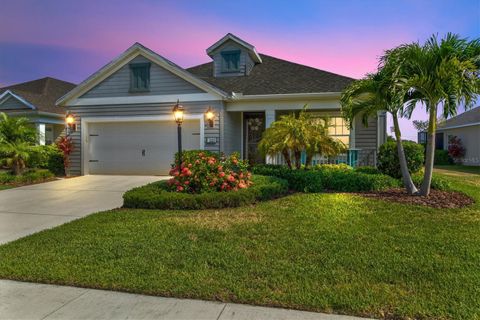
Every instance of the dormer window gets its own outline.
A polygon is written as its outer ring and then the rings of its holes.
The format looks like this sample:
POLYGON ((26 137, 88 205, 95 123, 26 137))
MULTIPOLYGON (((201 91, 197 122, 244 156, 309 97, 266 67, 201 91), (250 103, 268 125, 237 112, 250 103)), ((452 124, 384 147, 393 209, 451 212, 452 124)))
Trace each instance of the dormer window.
POLYGON ((150 90, 150 63, 133 63, 129 65, 130 67, 130 92, 144 92, 150 90))
POLYGON ((240 70, 240 50, 236 50, 232 51, 225 51, 221 52, 222 60, 222 72, 226 73, 233 72, 239 72, 240 70))

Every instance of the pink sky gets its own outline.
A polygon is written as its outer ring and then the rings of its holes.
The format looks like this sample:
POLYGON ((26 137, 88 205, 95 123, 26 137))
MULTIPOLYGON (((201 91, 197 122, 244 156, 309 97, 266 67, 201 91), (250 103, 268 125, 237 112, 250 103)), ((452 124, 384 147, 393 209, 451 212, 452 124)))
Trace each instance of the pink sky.
MULTIPOLYGON (((357 78, 375 70, 378 58, 385 50, 406 42, 423 41, 433 33, 455 32, 467 37, 478 37, 480 33, 480 0, 464 1, 407 0, 395 1, 366 0, 362 1, 348 0, 331 1, 317 0, 290 1, 282 0, 263 1, 243 0, 239 11, 239 2, 215 0, 198 1, 178 0, 97 1, 91 0, 78 1, 66 0, 3 0, 0 15, 0 84, 5 85, 39 78, 47 75, 78 83, 119 54, 135 42, 139 42, 178 64, 187 67, 210 61, 204 50, 227 33, 231 32, 256 46, 259 52, 329 71, 357 78)), ((411 125, 411 121, 403 119, 401 123, 405 138, 416 139, 416 134, 411 125)), ((425 119, 425 112, 419 108, 414 114, 415 119, 425 119)))

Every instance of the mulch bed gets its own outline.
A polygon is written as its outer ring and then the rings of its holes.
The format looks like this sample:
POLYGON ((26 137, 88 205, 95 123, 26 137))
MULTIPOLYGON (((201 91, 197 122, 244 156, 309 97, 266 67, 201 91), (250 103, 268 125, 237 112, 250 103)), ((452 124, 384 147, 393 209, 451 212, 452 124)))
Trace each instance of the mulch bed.
POLYGON ((365 193, 359 194, 365 197, 378 199, 391 202, 403 203, 413 205, 421 205, 436 208, 460 208, 468 206, 475 202, 473 199, 462 193, 451 191, 441 191, 432 189, 428 197, 422 196, 414 196, 408 195, 404 189, 390 189, 392 190, 375 192, 365 193))

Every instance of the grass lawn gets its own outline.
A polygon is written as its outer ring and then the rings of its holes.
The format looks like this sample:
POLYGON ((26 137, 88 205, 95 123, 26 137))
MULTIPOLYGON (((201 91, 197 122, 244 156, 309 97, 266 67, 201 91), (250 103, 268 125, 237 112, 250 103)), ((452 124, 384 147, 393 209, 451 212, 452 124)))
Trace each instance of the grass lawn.
POLYGON ((0 190, 3 190, 12 188, 12 186, 6 185, 1 185, 0 183, 0 190))
POLYGON ((206 299, 378 317, 399 317, 470 319, 480 317, 480 176, 457 173, 450 176, 455 188, 475 198, 477 203, 469 208, 442 210, 384 202, 347 194, 298 194, 250 207, 223 210, 183 211, 114 210, 97 214, 30 236, 0 247, 0 278, 93 287, 157 295, 206 299))

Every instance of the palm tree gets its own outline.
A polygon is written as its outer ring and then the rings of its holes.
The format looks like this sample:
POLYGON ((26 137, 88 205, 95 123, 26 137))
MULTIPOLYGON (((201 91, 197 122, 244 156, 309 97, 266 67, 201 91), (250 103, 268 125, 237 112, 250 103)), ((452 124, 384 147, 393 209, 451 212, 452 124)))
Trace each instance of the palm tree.
POLYGON ((304 108, 297 117, 294 113, 282 116, 279 120, 274 122, 270 127, 266 129, 259 144, 259 149, 264 155, 274 156, 279 153, 283 156, 288 167, 292 169, 292 155, 294 160, 293 163, 296 169, 301 169, 301 155, 303 151, 306 153, 306 167, 310 167, 314 154, 320 154, 330 156, 337 155, 345 150, 344 144, 328 135, 328 120, 315 118, 310 115, 306 110, 308 106, 304 106, 304 108))
POLYGON ((2 159, 6 162, 7 166, 11 167, 15 175, 21 175, 26 166, 25 164, 28 160, 33 150, 33 145, 27 142, 17 141, 11 142, 4 142, 0 143, 0 154, 3 154, 2 159))
POLYGON ((395 72, 391 65, 385 60, 383 66, 382 65, 376 74, 368 74, 365 78, 355 81, 343 91, 341 98, 342 112, 345 118, 349 122, 351 127, 356 116, 361 115, 363 124, 368 127, 368 119, 373 116, 376 116, 378 111, 385 111, 391 114, 393 121, 402 178, 405 187, 410 195, 418 192, 412 180, 407 164, 401 137, 401 133, 398 120, 399 115, 402 110, 404 93, 396 87, 395 72))
POLYGON ((38 137, 35 128, 31 126, 26 118, 16 118, 7 116, 5 113, 0 113, 0 155, 7 165, 11 167, 15 175, 20 175, 25 167, 25 163, 29 158, 38 137))
POLYGON ((292 164, 290 152, 292 150, 297 150, 298 141, 295 137, 295 128, 296 120, 294 114, 283 115, 280 120, 275 122, 268 128, 264 132, 261 140, 258 146, 259 150, 265 155, 272 156, 276 156, 279 152, 284 158, 285 162, 290 169, 292 168, 292 164))
POLYGON ((429 121, 427 137, 425 172, 424 179, 420 189, 420 195, 429 196, 430 190, 434 159, 435 137, 437 123, 438 109, 442 105, 444 118, 456 115, 458 106, 462 104, 467 108, 473 106, 480 91, 479 71, 480 65, 480 39, 469 41, 449 32, 440 42, 434 34, 423 46, 417 43, 403 45, 387 53, 387 57, 397 62, 399 84, 407 94, 407 103, 403 114, 409 118, 418 103, 424 104, 429 115, 429 121))
POLYGON ((316 118, 304 110, 300 113, 299 118, 300 122, 304 124, 305 132, 305 149, 306 157, 305 168, 311 167, 313 158, 317 154, 322 156, 331 157, 335 156, 346 151, 346 147, 344 143, 337 139, 336 139, 329 135, 329 117, 320 118, 316 118))

